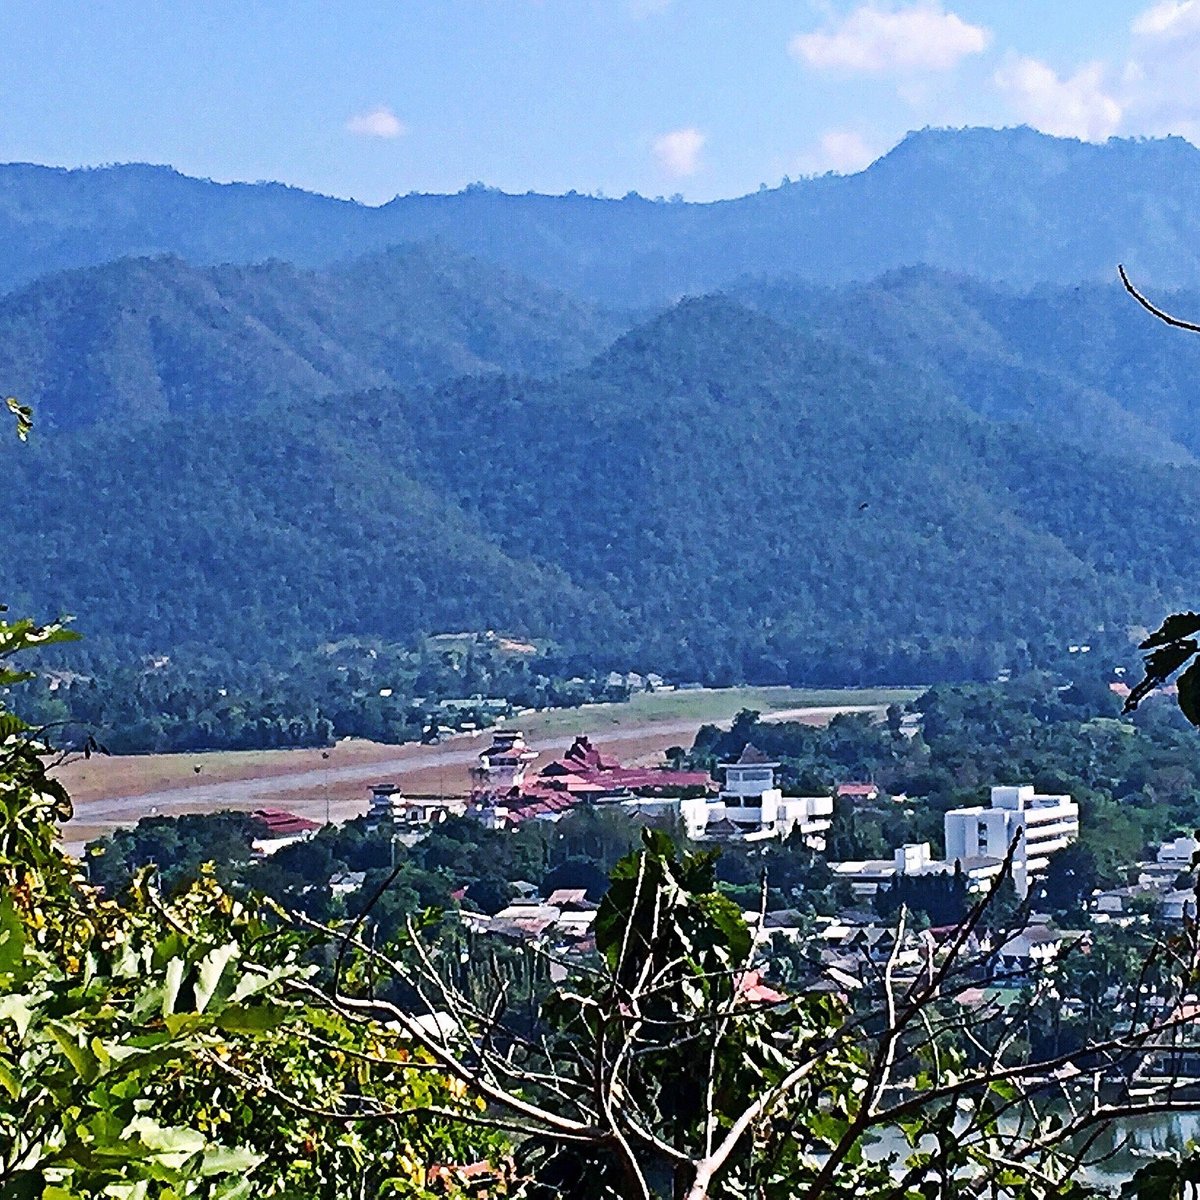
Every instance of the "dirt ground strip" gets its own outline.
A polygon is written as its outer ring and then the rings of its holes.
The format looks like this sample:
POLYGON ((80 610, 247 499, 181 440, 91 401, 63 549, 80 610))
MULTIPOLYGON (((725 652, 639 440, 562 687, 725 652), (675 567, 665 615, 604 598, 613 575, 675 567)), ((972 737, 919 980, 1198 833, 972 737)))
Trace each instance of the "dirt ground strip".
MULTIPOLYGON (((64 829, 64 847, 77 853, 88 840, 148 816, 276 806, 319 820, 345 820, 365 812, 372 784, 395 782, 412 794, 464 795, 470 787, 469 771, 490 732, 453 737, 436 746, 382 744, 348 739, 326 750, 316 749, 99 757, 69 761, 55 771, 74 797, 75 817, 64 829)), ((671 704, 599 705, 581 709, 528 714, 510 721, 510 727, 520 726, 545 760, 564 751, 576 734, 586 733, 609 753, 631 766, 662 762, 662 752, 672 744, 689 745, 701 723, 726 724, 747 702, 746 691, 687 693, 671 712, 671 704)), ((756 689, 748 698, 770 719, 824 723, 841 711, 883 712, 887 703, 903 695, 841 693, 842 704, 796 704, 807 694, 786 689, 756 689)), ((813 700, 834 699, 830 693, 819 693, 813 700)))

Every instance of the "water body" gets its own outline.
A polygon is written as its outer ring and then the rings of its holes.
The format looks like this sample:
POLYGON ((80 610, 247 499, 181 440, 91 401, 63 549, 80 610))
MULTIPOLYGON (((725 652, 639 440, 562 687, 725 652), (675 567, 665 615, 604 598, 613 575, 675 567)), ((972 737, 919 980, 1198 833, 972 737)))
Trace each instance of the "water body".
MULTIPOLYGON (((1190 1112, 1161 1114, 1114 1122, 1103 1130, 1089 1149, 1081 1180, 1116 1194, 1140 1167, 1153 1159, 1183 1153, 1191 1143, 1200 1142, 1200 1100, 1195 1111, 1190 1112)), ((878 1136, 866 1154, 871 1157, 906 1153, 907 1144, 900 1132, 888 1132, 878 1136)))

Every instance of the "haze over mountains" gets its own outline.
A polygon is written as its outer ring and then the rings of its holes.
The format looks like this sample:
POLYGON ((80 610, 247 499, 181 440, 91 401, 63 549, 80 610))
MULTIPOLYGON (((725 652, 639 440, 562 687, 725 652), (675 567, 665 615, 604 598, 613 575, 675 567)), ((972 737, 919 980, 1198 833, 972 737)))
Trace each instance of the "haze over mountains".
MULTIPOLYGON (((1200 437, 1191 418, 1200 372, 1200 342, 1156 324, 1109 280, 1120 256, 1150 285, 1195 283, 1200 153, 1181 141, 1086 146, 1021 131, 916 134, 861 176, 824 178, 713 206, 500 195, 477 188, 457 197, 408 197, 375 211, 274 186, 222 188, 149 167, 73 173, 0 167, 0 263, 16 287, 0 310, 0 382, 35 405, 43 429, 33 448, 0 445, 1 493, 26 519, 6 545, 0 590, 20 611, 76 613, 95 661, 150 654, 283 662, 294 649, 351 634, 405 642, 435 630, 497 627, 553 641, 578 668, 633 665, 711 681, 848 681, 980 676, 1106 629, 1156 620, 1200 569, 1200 437), (673 300, 721 284, 725 295, 673 300)), ((1180 311, 1200 314, 1200 292, 1162 293, 1180 311)))
POLYGON ((922 264, 1025 285, 1046 281, 1110 280, 1119 260, 1158 286, 1193 284, 1200 264, 1200 151, 1181 139, 1112 141, 1101 146, 1019 130, 922 131, 911 135, 861 174, 807 179, 733 200, 711 204, 657 203, 633 195, 615 201, 584 196, 509 195, 478 186, 452 196, 408 194, 376 209, 272 184, 217 185, 144 164, 75 172, 20 164, 0 167, 0 276, 13 288, 51 270, 95 264, 124 256, 174 254, 198 265, 280 258, 305 267, 325 265, 405 242, 433 240, 592 300, 618 306, 655 304, 724 286, 744 274, 787 273, 829 282, 868 279, 893 268, 922 264))

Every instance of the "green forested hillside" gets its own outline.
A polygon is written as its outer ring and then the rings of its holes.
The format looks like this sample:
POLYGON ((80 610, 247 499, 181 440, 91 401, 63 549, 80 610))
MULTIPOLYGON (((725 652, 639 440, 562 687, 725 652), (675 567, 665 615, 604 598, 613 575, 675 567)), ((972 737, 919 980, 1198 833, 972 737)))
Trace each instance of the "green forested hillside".
MULTIPOLYGON (((1168 462, 1194 462, 1200 453, 1200 433, 1193 418, 1200 372, 1200 339, 1186 337, 1147 317, 1118 283, 1018 289, 924 269, 910 269, 863 284, 820 286, 794 280, 766 280, 739 285, 732 294, 787 324, 851 348, 893 368, 929 374, 978 413, 992 420, 1032 425, 1090 450, 1168 462)), ((1182 314, 1200 314, 1200 290, 1155 294, 1159 302, 1182 314)))
POLYGON ((792 273, 821 282, 868 279, 893 268, 922 264, 1020 284, 1112 279, 1115 262, 1124 260, 1149 282, 1194 287, 1200 265, 1200 152, 1181 138, 1110 141, 1103 145, 1053 138, 1024 129, 920 130, 860 174, 790 181, 738 199, 707 204, 656 202, 634 195, 617 200, 581 196, 509 195, 478 185, 452 196, 411 194, 374 209, 273 184, 222 185, 139 164, 79 172, 12 163, 0 168, 0 279, 15 287, 49 271, 101 263, 128 255, 176 254, 193 263, 252 262, 273 257, 307 266, 324 265, 401 242, 433 239, 579 295, 614 305, 653 304, 728 285, 742 275, 792 273))
POLYGON ((26 507, 29 530, 10 545, 1 590, 21 611, 75 613, 95 654, 227 654, 248 662, 350 634, 402 641, 439 629, 502 628, 552 639, 580 666, 633 665, 711 681, 866 681, 981 675, 1134 620, 1154 620, 1200 566, 1200 469, 1102 457, 1037 432, 984 419, 951 393, 940 374, 858 356, 723 298, 687 301, 624 336, 586 367, 542 382, 510 376, 458 381, 433 389, 378 389, 333 403, 324 399, 226 414, 219 422, 175 415, 153 423, 44 433, 32 451, 5 450, 0 494, 26 507))
POLYGON ((128 259, 48 277, 7 298, 0 310, 0 376, 5 388, 32 403, 45 423, 70 428, 104 419, 157 419, 178 412, 202 419, 205 408, 232 409, 260 403, 280 405, 292 400, 388 384, 418 384, 498 370, 545 373, 587 361, 616 330, 611 318, 580 302, 438 246, 396 248, 317 273, 277 261, 254 266, 192 267, 178 258, 128 259))

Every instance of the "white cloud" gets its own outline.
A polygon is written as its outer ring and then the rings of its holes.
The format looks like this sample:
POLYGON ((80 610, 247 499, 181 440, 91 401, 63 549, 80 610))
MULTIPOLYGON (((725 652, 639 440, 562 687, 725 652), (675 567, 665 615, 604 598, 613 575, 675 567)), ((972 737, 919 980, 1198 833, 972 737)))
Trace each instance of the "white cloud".
POLYGON ((388 106, 379 106, 373 109, 353 115, 347 121, 345 126, 348 132, 360 136, 382 139, 395 139, 407 133, 407 127, 388 106))
POLYGON ((983 52, 991 41, 991 32, 983 26, 972 25, 938 3, 922 3, 892 11, 868 3, 849 14, 841 24, 827 31, 796 35, 789 44, 790 54, 813 67, 873 73, 950 70, 966 57, 983 52))
POLYGON ((686 127, 666 133, 656 138, 653 144, 653 151, 661 169, 672 176, 685 177, 696 174, 702 165, 700 155, 706 141, 706 135, 693 127, 686 127))
POLYGON ((1131 24, 1132 35, 1131 56, 1122 73, 1128 131, 1153 136, 1179 134, 1200 143, 1200 93, 1195 85, 1200 73, 1200 0, 1167 0, 1142 11, 1131 24))
POLYGON ((1124 104, 1107 87, 1105 65, 1097 62, 1084 65, 1068 78, 1062 78, 1046 63, 1029 57, 1014 57, 995 72, 994 81, 1022 120, 1047 133, 1090 140, 1102 140, 1115 133, 1120 128, 1124 114, 1124 104))
POLYGON ((840 175, 850 175, 868 166, 878 158, 878 151, 871 148, 862 134, 855 130, 826 130, 818 141, 817 150, 800 158, 799 165, 800 173, 807 175, 817 175, 832 169, 840 175))
POLYGON ((1196 0, 1164 0, 1137 15, 1131 24, 1131 30, 1135 36, 1172 39, 1187 36, 1200 32, 1200 2, 1196 0))

